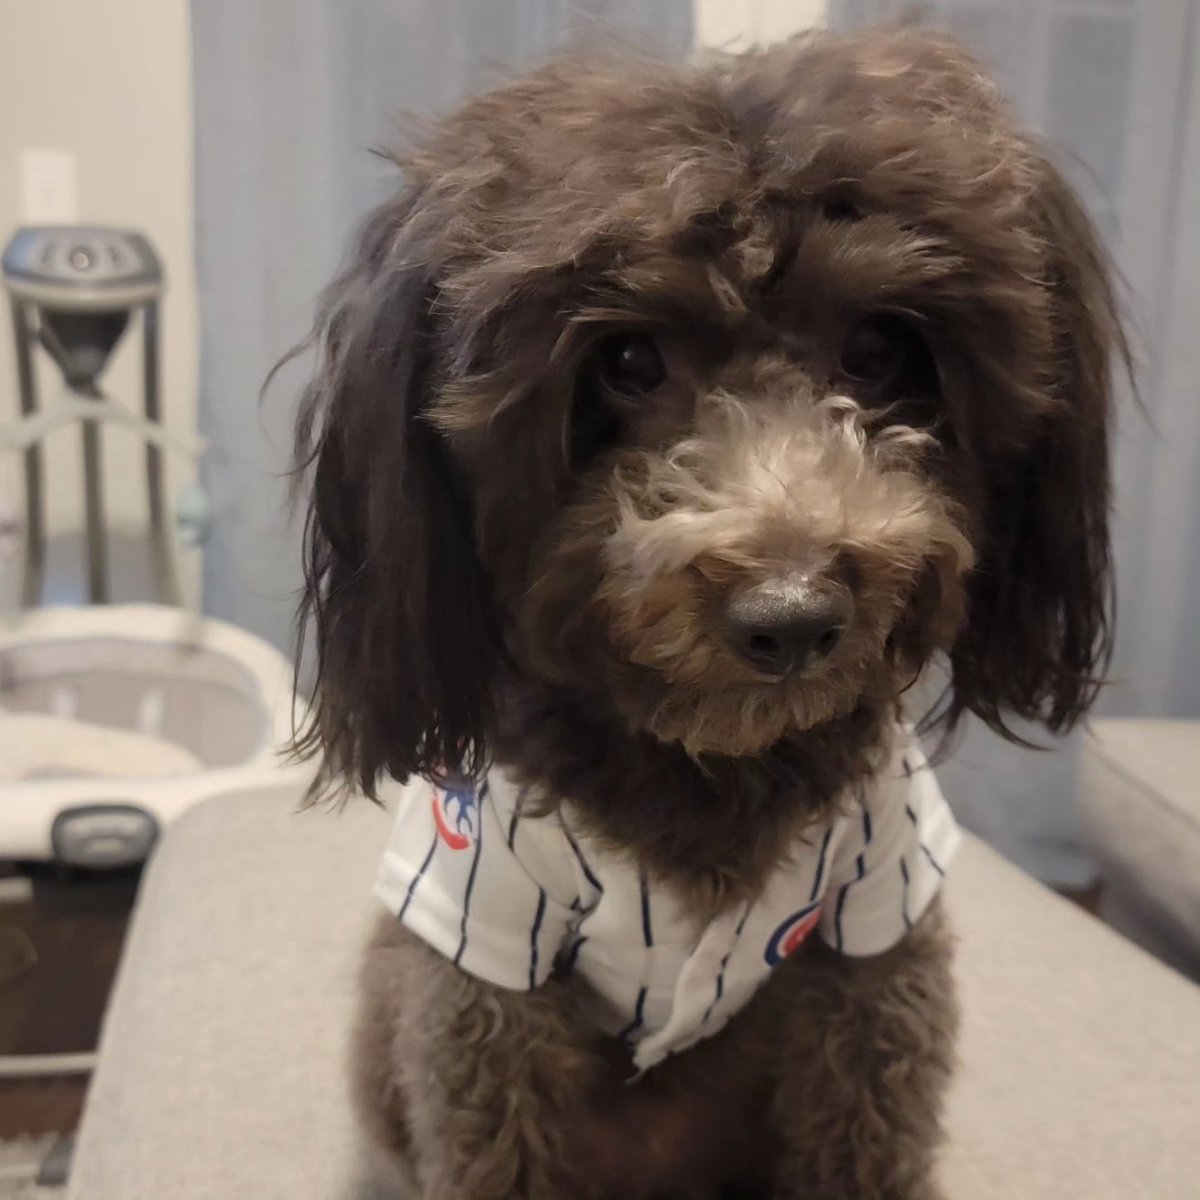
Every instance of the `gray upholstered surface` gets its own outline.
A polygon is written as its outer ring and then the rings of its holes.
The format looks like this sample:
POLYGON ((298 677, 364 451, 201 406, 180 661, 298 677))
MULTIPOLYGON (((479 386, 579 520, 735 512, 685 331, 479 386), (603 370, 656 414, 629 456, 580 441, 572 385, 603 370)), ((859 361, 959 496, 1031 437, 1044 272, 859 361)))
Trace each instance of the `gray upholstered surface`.
POLYGON ((1083 831, 1105 879, 1108 903, 1143 942, 1200 978, 1200 720, 1111 719, 1094 722, 1093 736, 1086 742, 1080 806, 1083 831))
POLYGON ((191 810, 170 830, 147 874, 102 1039, 101 1063, 89 1097, 69 1193, 76 1200, 354 1200, 360 1158, 346 1099, 342 1065, 356 966, 371 905, 370 888, 388 817, 365 803, 339 815, 315 810, 298 813, 295 788, 278 793, 223 797, 191 810))
MULTIPOLYGON (((362 804, 339 816, 316 812, 293 816, 294 796, 223 798, 192 810, 170 833, 148 875, 103 1041, 102 1060, 86 1113, 70 1196, 75 1200, 363 1200, 363 1160, 346 1102, 342 1062, 358 950, 370 909, 369 886, 387 818, 362 804)), ((961 935, 960 972, 966 1020, 944 1172, 949 1196, 972 1200, 1196 1200, 1200 1184, 1200 991, 968 839, 951 875, 950 906, 961 935)))
POLYGON ((969 841, 951 869, 949 892, 952 914, 960 935, 959 974, 964 1017, 960 1074, 952 1099, 945 1175, 950 1196, 972 1200, 1197 1200, 1200 1190, 1200 989, 1074 906, 1025 877, 979 842, 969 841))

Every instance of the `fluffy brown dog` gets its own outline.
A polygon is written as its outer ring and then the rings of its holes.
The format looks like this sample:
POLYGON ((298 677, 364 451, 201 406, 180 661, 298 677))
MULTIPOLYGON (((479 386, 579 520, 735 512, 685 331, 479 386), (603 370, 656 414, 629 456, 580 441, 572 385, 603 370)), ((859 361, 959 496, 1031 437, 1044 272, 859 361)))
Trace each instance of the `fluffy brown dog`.
MULTIPOLYGON (((1065 731, 1089 708, 1110 649, 1107 436, 1111 351, 1124 349, 1101 253, 1078 203, 1033 142, 1016 129, 976 63, 931 33, 891 29, 846 37, 822 34, 699 68, 588 58, 560 63, 467 104, 403 161, 404 189, 369 218, 350 268, 332 287, 318 320, 321 366, 304 399, 297 446, 314 479, 307 535, 307 605, 320 661, 314 720, 302 746, 371 795, 380 775, 432 779, 438 835, 451 850, 479 840, 473 814, 489 793, 446 778, 501 771, 519 798, 506 838, 543 822, 639 873, 644 907, 627 933, 651 946, 649 895, 670 898, 695 936, 740 912, 737 937, 775 872, 833 821, 885 821, 864 798, 892 761, 902 694, 935 656, 947 662, 951 681, 931 724, 948 731, 968 711, 1008 737, 1007 713, 1065 731)), ((956 1020, 945 925, 934 900, 892 949, 862 957, 793 934, 768 977, 713 1033, 635 1073, 634 1021, 621 1037, 597 1018, 595 987, 573 967, 591 907, 561 898, 572 940, 537 958, 552 885, 540 883, 527 987, 490 984, 462 966, 469 915, 456 953, 389 915, 368 953, 358 1071, 364 1113, 380 1143, 425 1200, 751 1196, 896 1200, 935 1195, 932 1166, 956 1020)), ((403 911, 423 878, 417 870, 397 903, 403 911)))

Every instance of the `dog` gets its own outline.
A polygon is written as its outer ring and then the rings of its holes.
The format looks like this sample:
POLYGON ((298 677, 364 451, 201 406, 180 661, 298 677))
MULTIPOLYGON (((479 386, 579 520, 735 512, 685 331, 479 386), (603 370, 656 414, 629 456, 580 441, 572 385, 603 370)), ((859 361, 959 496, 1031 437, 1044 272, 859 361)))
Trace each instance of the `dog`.
POLYGON ((949 931, 937 894, 957 837, 904 706, 915 682, 941 667, 949 678, 919 732, 948 736, 969 713, 1014 742, 1029 721, 1061 734, 1093 704, 1111 652, 1108 437, 1112 356, 1126 353, 1106 259, 1076 197, 973 60, 945 36, 911 27, 806 35, 773 47, 678 68, 614 53, 568 57, 465 104, 401 157, 402 188, 367 219, 349 266, 322 300, 313 337, 319 361, 300 405, 296 459, 310 481, 302 620, 316 643, 317 685, 301 752, 322 756, 320 788, 347 784, 371 797, 385 775, 404 784, 377 891, 387 906, 365 960, 354 1078, 363 1120, 397 1184, 428 1200, 769 1197, 779 1200, 922 1200, 939 1194, 934 1162, 957 1025, 949 931))

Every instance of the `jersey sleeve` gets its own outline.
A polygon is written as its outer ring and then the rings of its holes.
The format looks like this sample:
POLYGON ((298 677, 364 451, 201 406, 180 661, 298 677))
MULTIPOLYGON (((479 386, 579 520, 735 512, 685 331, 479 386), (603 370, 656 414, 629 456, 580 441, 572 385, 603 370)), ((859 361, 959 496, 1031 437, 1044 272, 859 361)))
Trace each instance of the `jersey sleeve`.
POLYGON ((886 773, 859 796, 846 816, 831 868, 830 885, 821 920, 821 935, 835 950, 853 957, 877 955, 896 945, 921 917, 941 888, 946 869, 961 839, 950 809, 925 758, 916 744, 906 744, 897 754, 886 773))
POLYGON ((513 787, 493 780, 477 785, 466 782, 443 785, 415 778, 401 790, 391 835, 374 891, 390 912, 438 952, 470 974, 507 990, 530 990, 546 982, 574 917, 573 875, 564 857, 565 844, 555 818, 523 818, 513 787))

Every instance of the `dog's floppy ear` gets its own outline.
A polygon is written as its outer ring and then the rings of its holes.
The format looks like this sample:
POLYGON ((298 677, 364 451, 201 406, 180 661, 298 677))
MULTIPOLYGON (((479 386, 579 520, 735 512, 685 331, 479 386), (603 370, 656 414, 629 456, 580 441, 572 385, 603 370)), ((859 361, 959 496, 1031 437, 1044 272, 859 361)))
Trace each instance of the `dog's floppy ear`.
POLYGON ((1109 444, 1114 358, 1130 366, 1106 259, 1089 220, 1068 184, 1049 162, 1040 163, 1041 180, 1030 202, 1028 221, 1045 248, 1044 286, 1051 353, 1039 383, 1049 402, 1019 449, 993 461, 986 475, 980 562, 970 581, 968 623, 952 653, 952 692, 947 715, 951 726, 964 711, 972 711, 1009 740, 1023 740, 1005 723, 1005 713, 1039 723, 1055 734, 1067 731, 1085 714, 1095 698, 1111 656, 1114 595, 1109 546, 1109 444))
POLYGON ((325 755, 317 790, 343 778, 373 797, 377 776, 478 769, 485 753, 491 712, 489 685, 496 644, 486 579, 475 555, 470 512, 441 435, 428 420, 444 317, 435 315, 437 218, 415 188, 373 213, 363 228, 351 264, 322 299, 313 336, 320 361, 301 400, 296 435, 297 469, 312 482, 304 534, 304 588, 299 621, 300 644, 310 635, 315 643, 316 681, 311 721, 296 740, 299 753, 325 755))

